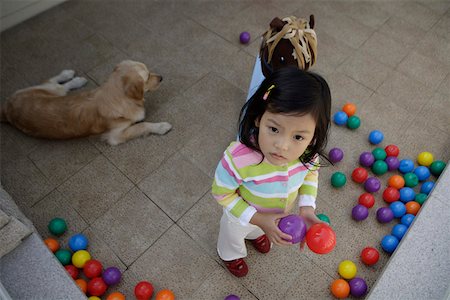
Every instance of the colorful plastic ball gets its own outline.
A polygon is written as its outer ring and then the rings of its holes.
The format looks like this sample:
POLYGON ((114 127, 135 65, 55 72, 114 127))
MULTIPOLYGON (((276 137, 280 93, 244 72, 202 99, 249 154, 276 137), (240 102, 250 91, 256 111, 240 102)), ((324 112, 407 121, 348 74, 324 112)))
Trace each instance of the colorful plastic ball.
POLYGON ((361 122, 360 118, 354 115, 352 116, 350 116, 347 121, 347 127, 350 129, 356 129, 360 127, 361 123, 361 122))
POLYGON ((407 231, 409 227, 403 224, 399 223, 399 224, 394 225, 391 231, 391 235, 395 236, 398 240, 401 240, 407 231))
POLYGON ((141 281, 136 285, 134 289, 134 293, 136 297, 137 300, 148 300, 152 297, 154 289, 152 284, 149 282, 145 281, 141 281))
POLYGON ((376 217, 379 223, 388 223, 393 220, 394 216, 394 215, 392 211, 389 207, 382 207, 378 209, 376 213, 376 217))
POLYGON ((412 172, 414 169, 414 162, 412 160, 408 159, 404 159, 400 161, 400 164, 398 169, 401 173, 406 174, 404 173, 412 172))
POLYGON ((342 111, 339 111, 335 113, 333 117, 333 122, 334 120, 335 124, 341 126, 346 125, 348 118, 348 117, 346 113, 342 111))
POLYGON ((405 204, 406 209, 406 213, 408 214, 417 215, 421 207, 422 206, 418 203, 414 201, 411 201, 405 204))
POLYGON ((434 187, 434 183, 435 184, 433 181, 426 181, 428 182, 424 182, 421 187, 420 192, 427 195, 431 192, 434 187))
POLYGON ((369 213, 368 208, 360 204, 358 204, 352 208, 352 218, 357 221, 361 221, 366 219, 367 218, 369 213))
POLYGON ((395 188, 399 190, 400 189, 404 187, 405 183, 404 179, 402 176, 398 175, 392 175, 388 180, 388 186, 394 187, 395 188))
POLYGON ((437 177, 440 176, 440 175, 445 168, 446 167, 446 163, 440 160, 435 160, 430 166, 430 170, 433 175, 437 177))
POLYGON ((372 153, 370 152, 364 152, 360 155, 359 160, 360 164, 365 167, 371 167, 375 160, 375 159, 372 153))
POLYGON ((281 219, 278 224, 279 229, 283 232, 290 235, 293 238, 289 241, 293 244, 296 244, 301 242, 304 238, 306 233, 307 226, 303 219, 299 216, 294 214, 291 214, 281 219))
POLYGON ((396 202, 392 202, 389 206, 393 213, 395 218, 400 218, 404 215, 406 214, 406 208, 405 204, 400 201, 394 201, 396 202))
POLYGON ((48 227, 50 233, 56 236, 61 236, 67 229, 67 225, 64 219, 60 218, 54 218, 49 222, 48 227))
POLYGON ((105 269, 102 274, 102 277, 105 283, 109 286, 118 284, 120 281, 122 276, 121 272, 118 268, 114 267, 109 267, 105 269))
POLYGON ((414 187, 418 185, 419 181, 417 175, 411 172, 404 174, 405 186, 408 187, 414 187))
POLYGON ((123 293, 118 292, 114 292, 110 294, 106 297, 106 300, 124 300, 126 299, 125 295, 121 294, 123 293))
POLYGON ((368 178, 368 174, 367 170, 361 167, 359 167, 354 169, 351 176, 353 181, 358 183, 362 183, 368 178))
POLYGON ((434 159, 433 154, 429 152, 421 152, 417 157, 417 161, 419 165, 428 167, 429 166, 431 165, 434 159))
POLYGON ((92 279, 88 282, 87 287, 88 294, 95 296, 102 296, 106 291, 108 287, 107 285, 101 277, 97 277, 92 279))
POLYGON ((382 249, 388 253, 393 253, 397 247, 399 243, 399 241, 395 236, 391 235, 388 235, 384 236, 381 242, 381 245, 382 249))
POLYGON ((66 249, 60 249, 55 252, 56 259, 57 258, 63 266, 70 264, 72 255, 71 251, 66 249))
POLYGON ((360 195, 358 199, 358 203, 368 208, 369 208, 373 207, 375 203, 375 199, 373 195, 369 193, 364 193, 360 195))
POLYGON ((364 264, 369 266, 373 265, 377 263, 379 259, 379 254, 378 250, 372 247, 367 247, 363 249, 361 253, 361 259, 364 264))
POLYGON ((401 219, 401 224, 403 224, 409 227, 413 221, 415 217, 414 215, 410 214, 405 214, 401 219))
POLYGON ((323 214, 317 214, 316 216, 322 221, 327 222, 325 223, 331 224, 330 219, 327 215, 323 214))
POLYGON ((387 155, 384 149, 378 147, 376 148, 372 151, 373 157, 374 155, 375 160, 385 160, 387 156, 387 155))
POLYGON ((331 177, 331 185, 336 188, 338 188, 343 187, 346 183, 346 177, 344 173, 340 172, 335 172, 331 177))
POLYGON ((241 32, 239 39, 240 39, 240 43, 245 44, 249 43, 249 42, 251 38, 250 33, 245 31, 243 32, 241 32))
POLYGON ((240 297, 236 296, 238 295, 231 294, 229 295, 228 296, 223 299, 225 300, 240 300, 240 297))
POLYGON ((331 227, 323 223, 317 223, 312 225, 307 232, 306 237, 306 243, 310 250, 318 254, 326 254, 330 252, 334 249, 336 242, 336 235, 334 231, 333 231, 331 227))
POLYGON ((87 292, 87 282, 83 279, 76 279, 75 282, 83 293, 86 294, 87 292))
POLYGON ((414 170, 414 174, 417 176, 419 181, 424 181, 428 179, 431 175, 430 171, 429 170, 426 166, 419 166, 414 170))
POLYGON ((396 145, 390 144, 392 145, 389 145, 385 147, 385 151, 387 155, 387 156, 391 156, 398 157, 399 153, 400 152, 398 147, 396 145))
POLYGON ((86 277, 90 279, 93 278, 98 277, 101 275, 103 268, 103 267, 100 261, 94 259, 90 259, 85 263, 83 268, 83 272, 86 277))
POLYGON ((171 290, 167 289, 164 289, 160 291, 156 294, 156 296, 155 300, 173 300, 175 299, 175 295, 174 294, 171 290))
POLYGON ((79 269, 74 266, 70 264, 69 265, 65 265, 64 267, 71 277, 75 280, 78 278, 79 273, 79 269))
POLYGON ((343 260, 339 265, 338 269, 338 273, 345 279, 351 279, 355 277, 357 272, 357 268, 355 264, 352 261, 348 260, 343 260))
POLYGON ((49 249, 54 253, 58 250, 60 249, 60 245, 58 241, 52 238, 48 238, 44 240, 44 242, 49 249))
POLYGON ((380 131, 378 130, 374 130, 370 132, 369 137, 369 142, 372 144, 376 145, 382 142, 384 138, 384 134, 380 131))
POLYGON ((365 296, 367 292, 367 288, 368 288, 366 283, 365 280, 359 277, 356 277, 349 281, 350 290, 350 294, 353 296, 358 298, 361 297, 365 296))
POLYGON ((388 170, 391 171, 397 170, 400 164, 400 162, 397 157, 393 156, 387 156, 385 160, 386 163, 388 167, 388 170))
POLYGON ((388 187, 384 190, 383 194, 383 198, 387 203, 391 203, 395 201, 399 200, 400 196, 400 192, 396 189, 392 187, 388 187))
POLYGON ((343 151, 339 148, 332 148, 329 152, 329 158, 331 162, 336 163, 342 160, 344 156, 344 155, 343 151))
POLYGON ((385 174, 388 170, 388 166, 385 161, 381 160, 376 160, 378 161, 375 161, 371 168, 373 173, 377 175, 381 175, 385 174))
POLYGON ((376 178, 375 177, 371 177, 367 179, 364 184, 364 187, 367 192, 372 193, 376 192, 380 189, 381 185, 380 181, 376 178))
POLYGON ((413 189, 409 187, 404 187, 399 190, 400 192, 400 201, 404 202, 405 203, 411 201, 413 201, 415 198, 415 193, 413 189))
POLYGON ((350 117, 354 115, 356 113, 357 109, 355 104, 353 103, 348 102, 342 107, 342 111, 346 113, 348 117, 350 117))
POLYGON ((78 268, 83 268, 86 262, 90 260, 91 258, 90 253, 85 250, 79 250, 74 253, 72 257, 72 264, 78 268))
POLYGON ((102 299, 96 296, 91 296, 87 298, 89 299, 87 300, 100 300, 102 299))
POLYGON ((423 193, 420 193, 416 194, 414 201, 421 205, 423 205, 427 199, 428 195, 423 193))
POLYGON ((69 240, 69 246, 71 249, 71 250, 75 252, 79 250, 86 250, 88 246, 88 240, 86 236, 82 234, 74 234, 69 240))
POLYGON ((331 290, 331 292, 336 298, 341 299, 346 298, 349 296, 350 292, 350 288, 349 284, 346 280, 342 279, 337 279, 333 281, 330 288, 331 290))

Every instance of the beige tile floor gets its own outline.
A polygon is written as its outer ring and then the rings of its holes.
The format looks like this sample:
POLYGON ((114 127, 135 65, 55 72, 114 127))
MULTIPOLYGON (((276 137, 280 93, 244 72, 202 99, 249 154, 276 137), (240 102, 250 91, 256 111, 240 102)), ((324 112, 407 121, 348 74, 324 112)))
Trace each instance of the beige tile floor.
MULTIPOLYGON (((351 219, 350 212, 363 188, 351 181, 340 191, 331 187, 329 180, 332 173, 339 170, 350 176, 360 153, 375 148, 367 142, 367 134, 374 129, 382 130, 386 136, 383 146, 395 142, 401 149, 401 158, 414 157, 425 149, 446 162, 450 157, 450 26, 450 1, 180 1, 68 1, 1 34, 1 100, 17 89, 37 83, 70 67, 90 80, 87 89, 99 85, 120 60, 128 58, 142 61, 165 78, 159 91, 146 96, 147 119, 170 121, 174 128, 167 136, 149 136, 113 148, 94 138, 65 141, 50 141, 31 138, 5 124, 1 124, 1 183, 36 226, 44 238, 48 236, 46 226, 51 217, 60 216, 67 220, 70 229, 61 240, 65 244, 72 233, 83 232, 90 238, 90 252, 106 266, 117 266, 125 273, 121 284, 115 289, 131 296, 135 284, 141 280, 150 280, 157 289, 168 288, 174 291, 178 299, 222 299, 231 292, 244 299, 332 299, 328 288, 333 279, 338 278, 337 265, 344 259, 354 260, 358 267, 358 275, 366 279, 370 288, 380 275, 389 258, 379 247, 380 238, 389 232, 393 224, 381 225, 375 221, 375 210, 383 205, 380 191, 367 220, 357 223, 351 219), (245 99, 259 42, 258 35, 264 32, 273 17, 292 15, 302 17, 315 14, 319 46, 318 64, 313 68, 329 81, 333 97, 333 114, 347 101, 356 102, 363 125, 355 131, 332 125, 328 148, 339 147, 345 151, 345 160, 335 166, 322 168, 317 211, 328 215, 337 234, 337 245, 332 253, 321 257, 308 251, 300 253, 296 247, 285 248, 275 247, 266 257, 257 253, 250 246, 248 259, 250 273, 243 279, 233 278, 219 262, 215 247, 221 209, 210 196, 210 187, 216 165, 227 145, 235 138, 238 112, 245 99), (364 246, 376 246, 382 253, 380 262, 375 267, 366 267, 359 261, 359 254, 364 246), (246 29, 253 37, 250 45, 239 45, 238 36, 246 29)), ((380 177, 385 184, 388 175, 380 177)))

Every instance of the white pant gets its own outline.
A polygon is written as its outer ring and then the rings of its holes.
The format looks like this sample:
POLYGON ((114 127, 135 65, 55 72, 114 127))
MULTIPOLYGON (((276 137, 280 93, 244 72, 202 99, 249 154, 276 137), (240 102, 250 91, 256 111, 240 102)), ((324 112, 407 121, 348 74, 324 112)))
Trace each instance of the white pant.
POLYGON ((245 239, 253 240, 264 234, 264 231, 259 227, 250 223, 246 225, 241 224, 238 218, 237 218, 225 209, 224 210, 220 223, 220 228, 217 246, 217 250, 220 258, 226 261, 242 258, 247 256, 247 251, 245 243, 245 239))

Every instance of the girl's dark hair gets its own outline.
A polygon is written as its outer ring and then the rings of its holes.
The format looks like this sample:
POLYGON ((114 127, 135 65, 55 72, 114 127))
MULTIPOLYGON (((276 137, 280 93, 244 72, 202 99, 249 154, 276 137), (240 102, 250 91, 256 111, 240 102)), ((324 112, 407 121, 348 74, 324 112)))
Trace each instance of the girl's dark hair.
POLYGON ((251 98, 245 103, 240 112, 239 125, 240 141, 248 147, 262 154, 257 140, 258 130, 255 123, 256 120, 260 120, 265 111, 290 115, 303 115, 311 113, 316 122, 316 126, 314 136, 311 144, 306 150, 304 154, 299 158, 302 163, 310 163, 317 153, 328 160, 324 152, 327 141, 328 130, 330 126, 331 96, 328 84, 321 76, 312 72, 299 69, 295 67, 284 67, 272 73, 270 77, 265 79, 251 98), (267 101, 263 99, 264 95, 273 84, 275 86, 270 91, 267 101))

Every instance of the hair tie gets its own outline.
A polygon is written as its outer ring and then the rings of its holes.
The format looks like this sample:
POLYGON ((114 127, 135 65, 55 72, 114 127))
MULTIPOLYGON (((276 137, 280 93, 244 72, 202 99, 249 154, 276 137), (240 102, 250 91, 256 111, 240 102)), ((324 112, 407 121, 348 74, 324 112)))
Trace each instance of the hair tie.
POLYGON ((272 84, 267 90, 264 95, 263 98, 263 100, 267 100, 269 96, 269 95, 273 88, 275 88, 275 85, 272 84))

